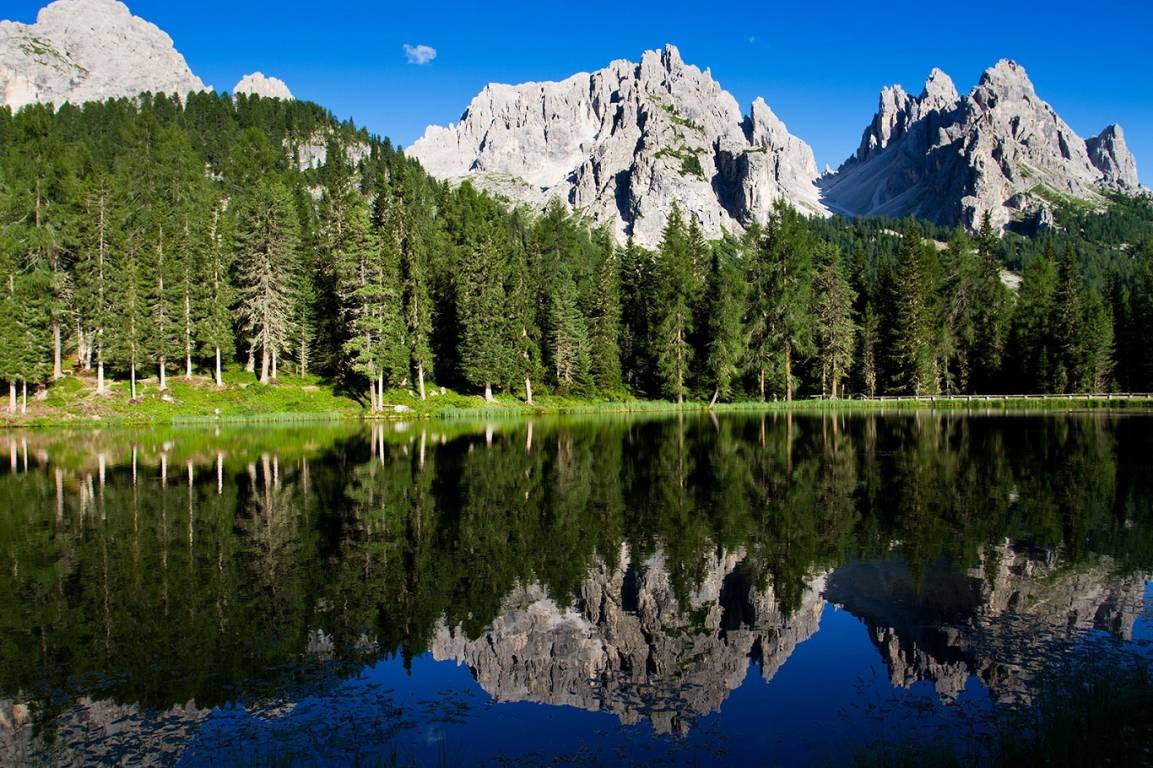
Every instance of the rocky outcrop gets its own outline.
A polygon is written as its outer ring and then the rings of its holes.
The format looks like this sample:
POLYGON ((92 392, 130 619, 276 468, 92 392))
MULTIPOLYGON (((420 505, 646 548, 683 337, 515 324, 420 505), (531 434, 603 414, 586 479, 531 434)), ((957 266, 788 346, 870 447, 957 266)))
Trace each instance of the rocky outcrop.
POLYGON ((626 725, 646 719, 660 733, 686 733, 694 719, 718 710, 725 700, 746 678, 751 661, 758 663, 766 681, 772 678, 798 645, 817 632, 823 610, 823 577, 813 578, 797 612, 784 616, 771 589, 761 592, 742 578, 740 552, 709 559, 701 586, 684 601, 678 600, 665 560, 660 555, 635 564, 624 549, 616 566, 595 568, 582 585, 576 606, 563 608, 537 585, 526 586, 507 598, 502 612, 481 638, 468 638, 459 627, 440 626, 432 643, 433 657, 467 665, 483 689, 499 702, 529 701, 613 713, 626 725))
POLYGON ((1108 561, 1072 569, 1053 556, 1018 550, 1006 543, 986 551, 978 568, 961 572, 942 562, 931 565, 915 576, 901 561, 853 562, 839 568, 829 577, 826 598, 863 619, 888 669, 892 685, 906 687, 928 680, 944 702, 954 701, 964 690, 969 679, 975 676, 999 702, 1027 701, 1044 666, 1093 630, 1108 632, 1125 641, 1132 638, 1134 627, 1144 608, 1145 574, 1117 575, 1108 561))
POLYGON ((2 103, 16 109, 31 103, 78 103, 137 95, 144 92, 185 94, 206 89, 203 82, 194 75, 168 35, 153 24, 132 15, 124 4, 115 0, 57 0, 40 11, 35 25, 26 25, 8 21, 0 22, 0 95, 2 103))
POLYGON ((1011 61, 1002 61, 988 70, 967 97, 960 99, 950 79, 937 69, 931 74, 920 97, 914 99, 898 86, 882 90, 878 112, 865 132, 860 148, 838 171, 821 179, 824 201, 831 209, 852 215, 912 216, 944 225, 978 226, 987 211, 997 227, 1050 221, 1053 205, 1067 198, 1101 203, 1104 192, 1140 192, 1135 160, 1125 144, 1122 129, 1113 125, 1096 138, 1083 141, 1037 93, 1024 68, 1011 61))
POLYGON ((555 197, 613 231, 621 241, 629 236, 648 247, 657 244, 674 204, 698 218, 706 235, 714 238, 766 219, 775 201, 782 198, 808 213, 824 213, 815 184, 818 173, 811 149, 791 134, 763 100, 757 100, 746 117, 735 100, 705 71, 686 64, 674 46, 645 53, 639 64, 621 60, 591 74, 579 74, 560 82, 487 86, 472 102, 457 125, 430 128, 408 151, 435 177, 457 181, 467 178, 478 186, 540 209, 555 197))
POLYGON ((237 83, 233 90, 234 95, 244 94, 248 95, 279 99, 287 101, 295 99, 293 94, 285 82, 275 77, 267 77, 261 72, 256 72, 245 76, 237 83))

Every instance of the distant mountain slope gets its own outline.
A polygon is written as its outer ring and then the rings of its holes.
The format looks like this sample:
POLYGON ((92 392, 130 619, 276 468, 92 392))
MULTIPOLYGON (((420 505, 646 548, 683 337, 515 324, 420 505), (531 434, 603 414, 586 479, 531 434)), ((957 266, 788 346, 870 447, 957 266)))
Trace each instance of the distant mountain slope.
POLYGON ((1083 141, 1037 93, 1024 68, 1005 59, 986 71, 971 93, 962 99, 945 73, 934 69, 920 97, 913 97, 898 86, 882 90, 878 112, 864 134, 859 150, 835 173, 820 180, 825 202, 831 209, 852 215, 912 216, 943 225, 977 226, 987 210, 997 226, 1045 224, 1051 217, 1053 204, 1069 198, 1099 203, 1107 192, 1135 193, 1140 190, 1135 162, 1119 126, 1109 126, 1097 137, 1083 141))
POLYGON ((115 0, 58 0, 40 11, 36 24, 28 25, 5 21, 0 23, 0 92, 4 103, 15 108, 34 102, 77 103, 138 94, 145 91, 184 94, 205 89, 205 84, 194 75, 168 35, 153 24, 132 15, 124 4, 115 0))
MULTIPOLYGON (((79 103, 134 96, 146 92, 185 95, 191 92, 210 90, 191 70, 169 35, 148 21, 132 15, 127 6, 118 0, 57 0, 41 10, 35 24, 29 25, 0 20, 0 104, 16 109, 32 103, 79 103)), ((283 81, 256 73, 246 77, 237 84, 235 92, 289 99, 293 96, 283 81)))
POLYGON ((613 230, 619 240, 631 235, 642 245, 656 245, 674 202, 698 217, 707 236, 716 237, 767 217, 776 199, 783 198, 809 213, 824 213, 815 183, 818 173, 811 148, 791 134, 763 100, 758 99, 746 117, 733 97, 705 71, 685 64, 675 46, 645 53, 639 64, 621 60, 591 74, 578 74, 561 82, 487 86, 472 102, 457 125, 430 128, 408 151, 436 177, 453 180, 469 178, 478 186, 542 209, 554 196, 613 230))

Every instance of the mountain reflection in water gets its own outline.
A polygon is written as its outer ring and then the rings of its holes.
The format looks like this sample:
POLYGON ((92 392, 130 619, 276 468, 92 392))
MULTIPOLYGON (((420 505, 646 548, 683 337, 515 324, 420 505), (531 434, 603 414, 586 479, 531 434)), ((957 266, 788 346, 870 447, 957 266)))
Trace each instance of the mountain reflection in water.
POLYGON ((949 726, 966 707, 1027 706, 1045 673, 1093 643, 1136 654, 1153 554, 1153 417, 1136 414, 1002 416, 923 414, 562 419, 475 425, 431 424, 0 434, 0 562, 6 575, 0 596, 0 764, 288 762, 548 761, 589 748, 605 763, 645 760, 744 762, 771 745, 783 763, 825 762, 893 727, 914 732, 910 710, 932 726, 949 726), (896 706, 857 712, 876 697, 896 706))

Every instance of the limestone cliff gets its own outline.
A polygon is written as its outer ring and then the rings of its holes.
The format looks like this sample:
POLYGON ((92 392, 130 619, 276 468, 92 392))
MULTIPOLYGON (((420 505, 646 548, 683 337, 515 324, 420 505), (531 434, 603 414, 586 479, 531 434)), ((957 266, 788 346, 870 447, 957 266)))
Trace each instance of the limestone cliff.
POLYGON ((792 135, 762 99, 755 101, 748 116, 743 114, 736 100, 715 81, 710 72, 685 63, 675 46, 644 53, 639 64, 621 60, 593 73, 575 75, 563 81, 487 86, 472 102, 457 125, 430 128, 408 151, 435 177, 451 180, 470 179, 478 186, 540 209, 555 197, 613 231, 621 241, 628 236, 647 246, 656 245, 674 204, 698 218, 706 235, 714 238, 767 218, 775 201, 782 198, 808 213, 824 213, 815 184, 818 173, 811 148, 792 135))
POLYGON ((823 199, 831 209, 852 215, 913 216, 939 224, 977 227, 987 211, 998 228, 1016 224, 1027 228, 1051 220, 1053 206, 1066 198, 1101 203, 1108 192, 1140 193, 1136 164, 1119 126, 1109 126, 1100 136, 1086 140, 1079 137, 1048 103, 1040 98, 1023 67, 1006 59, 986 71, 977 86, 964 98, 959 98, 950 78, 938 70, 932 72, 920 97, 911 97, 899 85, 882 90, 878 111, 863 137, 859 150, 835 173, 821 178, 823 199))

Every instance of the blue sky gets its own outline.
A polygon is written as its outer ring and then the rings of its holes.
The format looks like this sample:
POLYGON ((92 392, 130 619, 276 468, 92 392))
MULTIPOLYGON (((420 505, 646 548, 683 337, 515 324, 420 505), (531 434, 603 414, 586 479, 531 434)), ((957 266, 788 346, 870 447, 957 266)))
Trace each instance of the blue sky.
MULTIPOLYGON (((1147 184, 1153 167, 1153 71, 1147 51, 1153 46, 1153 4, 1145 0, 1112 0, 1102 7, 1082 2, 990 2, 940 3, 893 0, 886 2, 653 2, 419 2, 221 0, 129 0, 130 9, 167 30, 198 76, 220 89, 230 89, 243 74, 256 70, 283 78, 298 97, 312 100, 404 145, 413 142, 429 123, 455 122, 475 93, 490 81, 515 82, 563 78, 671 42, 679 46, 686 61, 707 68, 745 107, 762 95, 793 132, 814 147, 819 165, 837 165, 856 147, 883 85, 898 82, 918 93, 931 67, 942 67, 965 93, 998 58, 1014 58, 1027 68, 1041 95, 1083 136, 1095 135, 1109 123, 1120 122, 1147 184), (423 66, 407 62, 404 45, 435 47, 437 57, 423 66)), ((4 0, 0 16, 30 22, 43 2, 37 0, 4 0)))

